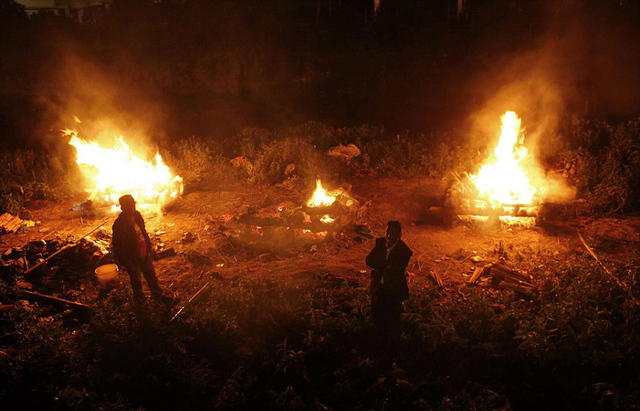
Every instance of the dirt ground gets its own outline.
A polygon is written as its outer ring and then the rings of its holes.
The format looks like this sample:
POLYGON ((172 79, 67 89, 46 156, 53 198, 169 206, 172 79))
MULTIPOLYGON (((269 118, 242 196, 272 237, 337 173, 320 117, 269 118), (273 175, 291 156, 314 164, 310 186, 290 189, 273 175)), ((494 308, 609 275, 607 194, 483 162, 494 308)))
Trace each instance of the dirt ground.
MULTIPOLYGON (((543 227, 501 226, 460 222, 447 226, 427 214, 428 207, 437 204, 444 191, 444 183, 437 179, 421 179, 403 180, 390 178, 376 179, 367 178, 351 181, 351 193, 363 203, 370 201, 368 212, 356 223, 369 225, 375 237, 384 235, 386 220, 397 219, 403 223, 403 239, 415 253, 408 268, 411 287, 432 287, 428 272, 432 270, 439 273, 447 287, 465 282, 477 266, 506 255, 512 267, 527 272, 535 269, 537 262, 536 255, 554 256, 560 260, 569 253, 586 253, 576 233, 580 231, 604 262, 623 263, 640 251, 640 217, 632 216, 609 218, 564 217, 543 227)), ((224 186, 195 188, 185 194, 179 203, 163 216, 147 217, 147 229, 156 244, 175 249, 177 256, 159 260, 155 264, 161 284, 181 300, 188 299, 214 271, 217 278, 266 278, 276 280, 302 281, 328 275, 357 281, 365 287, 370 276, 363 260, 375 241, 349 228, 328 238, 306 238, 283 247, 254 249, 226 241, 222 228, 232 224, 225 221, 244 212, 249 207, 268 209, 284 203, 300 205, 311 193, 294 192, 281 187, 250 187, 237 183, 228 183, 224 186)), ((100 218, 85 218, 70 209, 74 202, 68 201, 55 204, 40 202, 31 205, 32 218, 41 222, 24 233, 0 235, 0 252, 36 240, 82 236, 100 222, 100 218)), ((88 292, 78 298, 88 304, 96 295, 88 292)), ((110 234, 114 213, 105 225, 106 232, 110 234)), ((125 276, 121 274, 121 285, 128 285, 125 276)))

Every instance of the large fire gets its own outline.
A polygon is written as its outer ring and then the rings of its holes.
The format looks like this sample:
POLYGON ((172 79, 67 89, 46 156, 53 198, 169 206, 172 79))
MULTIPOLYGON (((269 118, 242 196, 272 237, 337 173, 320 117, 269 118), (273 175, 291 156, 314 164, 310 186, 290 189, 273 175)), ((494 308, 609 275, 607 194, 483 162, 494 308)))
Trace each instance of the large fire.
POLYGON ((502 132, 498 143, 494 151, 495 156, 492 162, 483 165, 477 176, 471 175, 471 179, 479 191, 479 197, 493 207, 508 205, 531 205, 536 199, 536 189, 532 187, 531 181, 522 167, 523 161, 527 155, 527 149, 522 145, 523 141, 521 134, 521 119, 512 111, 506 111, 502 118, 502 132))
POLYGON ((113 209, 117 209, 116 205, 120 196, 130 193, 136 199, 139 208, 149 208, 165 206, 180 195, 183 189, 182 178, 172 173, 169 167, 164 163, 158 152, 153 161, 145 161, 133 153, 122 137, 117 138, 113 148, 105 148, 94 142, 88 142, 78 136, 77 130, 63 130, 63 134, 70 137, 69 144, 75 147, 77 152, 77 157, 76 161, 87 180, 93 180, 93 186, 84 189, 90 194, 89 200, 111 204, 113 209))

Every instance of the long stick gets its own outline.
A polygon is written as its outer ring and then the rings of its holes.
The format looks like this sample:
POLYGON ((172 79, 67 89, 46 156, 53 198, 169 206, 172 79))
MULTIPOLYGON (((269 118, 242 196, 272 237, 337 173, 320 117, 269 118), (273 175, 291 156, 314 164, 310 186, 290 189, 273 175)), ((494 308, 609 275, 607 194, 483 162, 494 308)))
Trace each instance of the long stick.
POLYGON ((193 302, 210 286, 211 282, 212 281, 209 281, 197 292, 189 299, 187 303, 182 306, 171 319, 170 322, 173 322, 178 316, 182 314, 186 307, 190 305, 193 302))
POLYGON ((630 298, 634 301, 636 305, 640 305, 640 303, 636 297, 632 294, 630 289, 612 273, 606 267, 591 248, 586 242, 581 234, 578 231, 578 235, 582 243, 588 251, 594 258, 608 275, 626 292, 627 292, 630 298))
POLYGON ((97 226, 93 229, 80 238, 71 243, 64 246, 54 253, 52 254, 42 261, 24 272, 25 275, 35 270, 43 265, 52 258, 60 253, 65 250, 76 245, 78 241, 83 239, 97 230, 103 226, 109 218, 107 217, 97 226))
POLYGON ((26 290, 20 290, 20 292, 25 298, 30 299, 37 301, 54 305, 70 306, 71 308, 83 310, 88 312, 92 311, 90 307, 84 304, 55 297, 26 290))

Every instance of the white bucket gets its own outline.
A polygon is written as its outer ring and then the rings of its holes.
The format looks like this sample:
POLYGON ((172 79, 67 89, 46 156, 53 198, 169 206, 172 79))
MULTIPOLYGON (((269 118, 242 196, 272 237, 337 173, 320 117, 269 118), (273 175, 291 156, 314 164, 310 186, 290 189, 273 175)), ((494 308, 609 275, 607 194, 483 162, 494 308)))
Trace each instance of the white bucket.
POLYGON ((99 267, 95 270, 95 273, 99 282, 104 285, 106 285, 112 282, 118 278, 118 266, 115 264, 106 264, 108 265, 103 265, 99 267))

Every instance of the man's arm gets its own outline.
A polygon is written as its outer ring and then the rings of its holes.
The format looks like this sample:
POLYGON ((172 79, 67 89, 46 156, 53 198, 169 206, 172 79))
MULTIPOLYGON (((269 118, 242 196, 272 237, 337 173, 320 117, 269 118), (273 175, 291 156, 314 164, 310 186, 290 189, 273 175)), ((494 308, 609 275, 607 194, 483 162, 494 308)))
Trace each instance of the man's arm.
POLYGON ((366 262, 367 266, 376 270, 383 270, 386 268, 385 259, 386 258, 382 258, 382 253, 384 253, 385 249, 384 243, 385 239, 384 238, 380 238, 376 240, 376 244, 369 254, 368 254, 366 258, 366 262))
POLYGON ((153 258, 153 247, 149 236, 146 230, 144 220, 141 214, 137 211, 136 210, 135 218, 137 225, 138 225, 145 240, 148 255, 152 256, 153 258))

